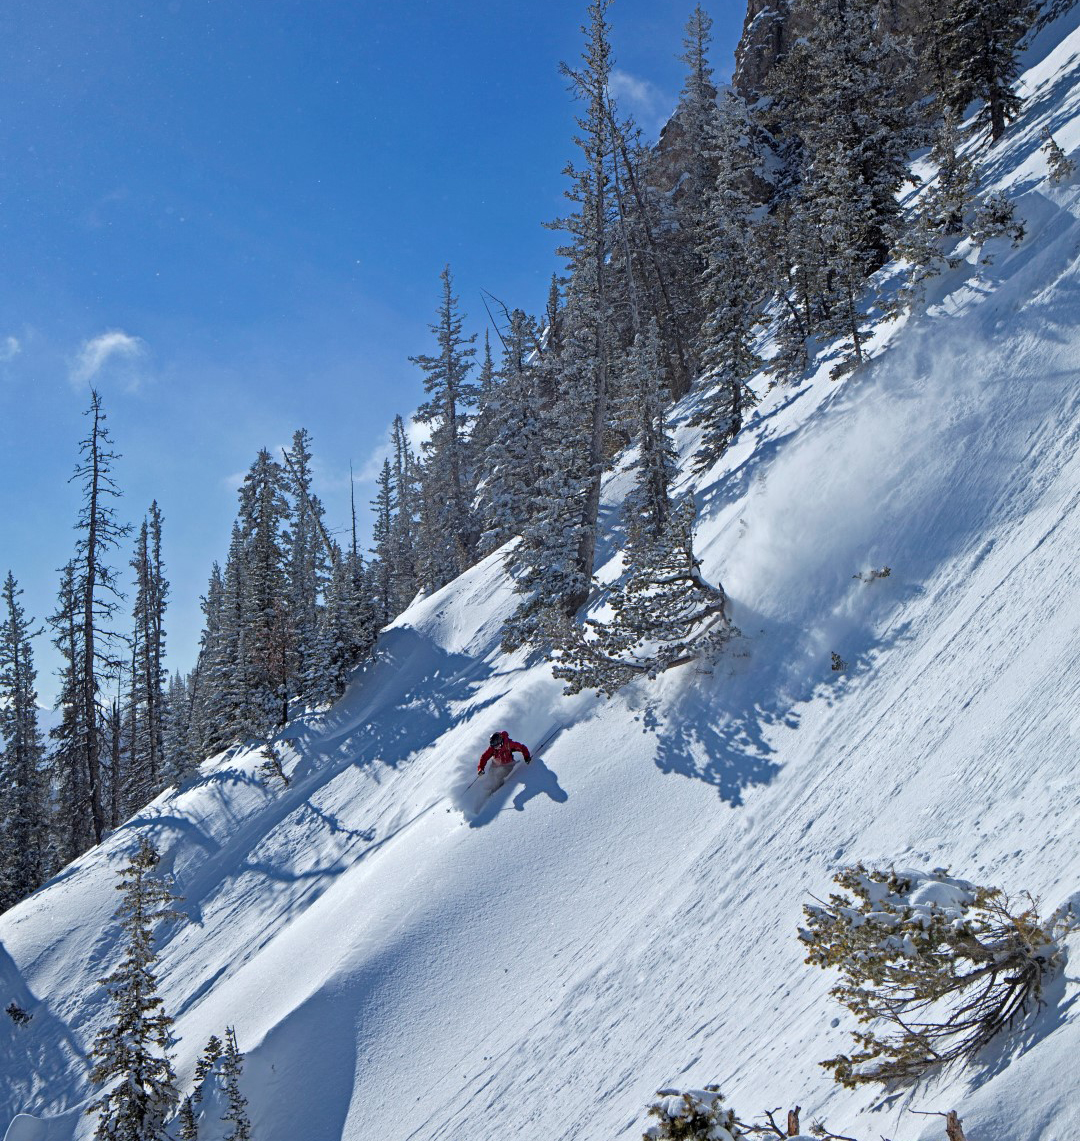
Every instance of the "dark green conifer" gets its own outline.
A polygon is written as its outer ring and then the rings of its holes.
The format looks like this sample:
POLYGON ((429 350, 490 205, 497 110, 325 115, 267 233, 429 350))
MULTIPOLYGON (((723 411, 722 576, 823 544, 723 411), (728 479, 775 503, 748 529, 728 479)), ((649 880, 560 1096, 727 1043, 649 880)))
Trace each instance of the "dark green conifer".
POLYGON ((114 1020, 99 1032, 93 1044, 90 1080, 105 1091, 86 1109, 88 1114, 98 1114, 95 1141, 166 1141, 166 1124, 179 1099, 170 1055, 172 1018, 164 1011, 153 969, 157 957, 153 944, 153 930, 156 923, 180 918, 173 905, 178 901, 164 881, 153 876, 161 858, 152 843, 143 835, 122 872, 116 888, 124 894, 116 913, 124 939, 120 963, 100 982, 107 990, 114 1020))

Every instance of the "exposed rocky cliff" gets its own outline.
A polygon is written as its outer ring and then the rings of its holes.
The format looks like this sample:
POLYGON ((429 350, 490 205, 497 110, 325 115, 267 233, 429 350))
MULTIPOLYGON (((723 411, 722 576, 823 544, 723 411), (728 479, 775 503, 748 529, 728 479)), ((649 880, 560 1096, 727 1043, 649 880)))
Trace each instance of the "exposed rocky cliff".
MULTIPOLYGON (((811 0, 804 4, 793 4, 787 0, 748 0, 748 7, 741 38, 736 48, 733 84, 743 97, 750 99, 759 92, 768 72, 793 41, 810 28, 814 7, 822 0, 811 0)), ((924 0, 881 0, 879 7, 879 24, 883 30, 918 37, 924 0)))

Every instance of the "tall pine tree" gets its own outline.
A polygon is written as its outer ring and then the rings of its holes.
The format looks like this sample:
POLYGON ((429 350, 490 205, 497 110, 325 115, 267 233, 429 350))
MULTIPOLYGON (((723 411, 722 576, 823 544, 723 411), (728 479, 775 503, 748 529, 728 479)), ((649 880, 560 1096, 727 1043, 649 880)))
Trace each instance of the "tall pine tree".
POLYGON ((313 489, 311 436, 304 428, 294 432, 292 448, 284 451, 286 488, 293 501, 285 540, 286 590, 291 642, 289 671, 293 678, 292 689, 304 694, 326 688, 323 673, 325 662, 320 649, 321 633, 320 610, 336 551, 325 530, 323 506, 313 489))
MULTIPOLYGON (((235 631, 234 658, 241 710, 237 727, 240 736, 264 738, 288 720, 290 702, 296 695, 293 659, 295 637, 287 594, 286 528, 289 514, 284 470, 264 448, 258 454, 241 487, 239 516, 240 550, 229 557, 236 580, 234 588, 239 629, 235 631)), ((230 568, 226 568, 227 587, 230 568)))
POLYGON ((712 140, 715 151, 715 178, 707 199, 709 208, 701 229, 703 323, 701 333, 701 353, 706 380, 702 406, 692 422, 705 428, 696 460, 699 466, 712 465, 741 430, 745 413, 755 400, 748 383, 762 363, 754 344, 756 326, 765 290, 753 244, 755 206, 749 189, 757 161, 751 142, 752 130, 744 103, 735 93, 728 92, 717 114, 712 140))
POLYGON ((409 358, 424 372, 424 388, 429 397, 418 409, 415 419, 430 427, 431 435, 424 445, 425 460, 423 470, 423 534, 420 544, 423 584, 428 591, 439 588, 474 562, 478 533, 473 511, 474 468, 469 441, 470 408, 477 402, 477 386, 470 380, 475 335, 465 336, 449 266, 441 273, 441 298, 436 320, 430 327, 436 339, 436 353, 409 358))
POLYGON ((42 767, 44 747, 38 727, 36 677, 31 639, 42 631, 34 629, 18 599, 21 592, 9 570, 0 599, 0 785, 0 911, 5 910, 40 887, 47 874, 47 806, 42 767))
POLYGON ((483 531, 479 550, 485 554, 497 548, 520 531, 530 512, 532 500, 543 470, 543 452, 540 381, 541 373, 535 347, 538 337, 535 322, 518 308, 511 313, 505 336, 502 365, 488 392, 483 410, 488 429, 487 446, 481 458, 482 484, 478 491, 483 531))
POLYGON ((87 1114, 98 1114, 95 1141, 167 1141, 166 1123, 179 1100, 170 1054, 172 1018, 164 1011, 153 969, 157 957, 153 944, 154 927, 158 922, 180 918, 173 906, 177 901, 166 883, 153 875, 160 861, 159 853, 145 836, 140 836, 136 850, 123 870, 117 888, 124 894, 115 915, 125 938, 121 961, 101 983, 107 990, 114 1020, 97 1035, 91 1053, 94 1063, 89 1079, 105 1091, 87 1108, 87 1114))
POLYGON ((165 577, 162 558, 162 514, 155 500, 140 528, 131 565, 135 573, 134 629, 129 714, 132 721, 126 806, 129 811, 137 810, 160 792, 166 783, 164 744, 165 673, 164 664, 164 615, 169 584, 165 577))
POLYGON ((944 99, 956 115, 962 115, 971 101, 980 100, 982 106, 976 118, 976 126, 989 128, 991 145, 1001 138, 1009 121, 1016 119, 1022 100, 1015 86, 1019 76, 1019 45, 1032 23, 1037 6, 1029 0, 947 0, 934 30, 940 34, 944 67, 944 99))
POLYGON ((560 353, 550 365, 553 394, 545 409, 545 469, 537 489, 537 504, 513 556, 517 590, 526 597, 508 623, 503 640, 508 647, 545 642, 552 622, 576 612, 588 597, 592 576, 612 381, 612 358, 617 349, 610 264, 616 206, 614 186, 615 144, 609 97, 612 57, 606 12, 611 0, 592 0, 589 6, 585 48, 578 67, 561 67, 582 107, 575 141, 581 153, 581 162, 565 169, 572 182, 566 194, 577 209, 552 225, 569 236, 558 252, 567 259, 569 270, 565 305, 560 316, 560 353))
POLYGON ((131 528, 119 522, 112 501, 121 496, 112 474, 114 461, 120 457, 113 450, 100 395, 92 389, 91 404, 85 415, 90 419, 90 431, 80 444, 81 458, 71 479, 81 483, 83 500, 76 527, 80 533, 73 565, 73 583, 78 613, 78 661, 68 661, 68 668, 79 672, 72 679, 71 691, 79 709, 80 738, 76 744, 84 771, 87 805, 94 842, 101 842, 105 829, 101 759, 103 741, 99 701, 103 679, 118 668, 117 635, 112 625, 122 597, 115 572, 108 562, 109 552, 117 547, 131 528))

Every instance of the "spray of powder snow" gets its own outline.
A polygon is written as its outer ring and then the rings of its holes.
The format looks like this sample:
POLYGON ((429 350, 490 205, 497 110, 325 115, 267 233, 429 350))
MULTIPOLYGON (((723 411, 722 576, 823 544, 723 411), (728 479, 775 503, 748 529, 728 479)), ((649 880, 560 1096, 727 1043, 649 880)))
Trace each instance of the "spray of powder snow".
MULTIPOLYGON (((905 589, 919 585, 973 528, 974 520, 964 518, 965 503, 987 501, 973 494, 975 484, 1009 479, 1015 458, 997 453, 994 426, 985 426, 984 409, 992 388, 1017 384, 990 344, 950 343, 947 328, 934 328, 919 334, 829 396, 751 486, 738 509, 725 511, 726 524, 711 534, 704 524, 700 547, 733 601, 736 622, 757 618, 802 628, 805 652, 816 659, 857 627, 867 628, 874 615, 905 589), (853 577, 888 564, 896 573, 885 586, 853 577)), ((1017 414, 1035 415, 1029 405, 1018 405, 1017 414)))

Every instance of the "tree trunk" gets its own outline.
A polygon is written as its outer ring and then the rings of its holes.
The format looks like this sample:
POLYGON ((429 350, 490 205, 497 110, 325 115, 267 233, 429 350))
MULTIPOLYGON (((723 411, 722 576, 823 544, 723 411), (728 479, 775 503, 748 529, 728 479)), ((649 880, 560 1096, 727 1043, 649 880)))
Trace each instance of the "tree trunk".
POLYGON ((967 1141, 962 1127, 962 1123, 955 1111, 949 1111, 946 1116, 946 1130, 948 1141, 967 1141))

